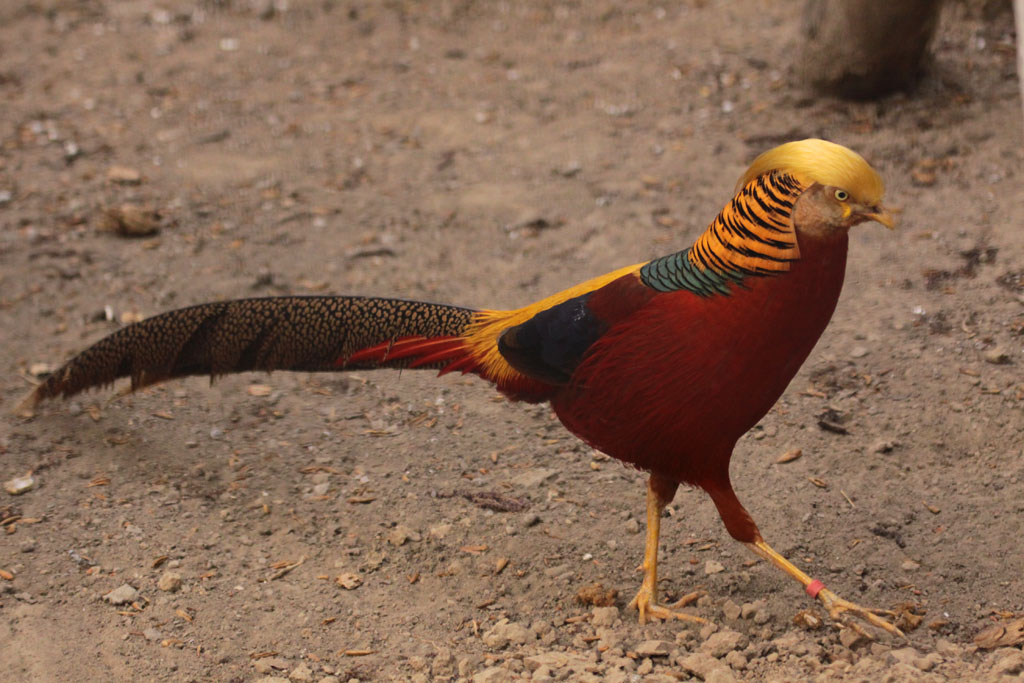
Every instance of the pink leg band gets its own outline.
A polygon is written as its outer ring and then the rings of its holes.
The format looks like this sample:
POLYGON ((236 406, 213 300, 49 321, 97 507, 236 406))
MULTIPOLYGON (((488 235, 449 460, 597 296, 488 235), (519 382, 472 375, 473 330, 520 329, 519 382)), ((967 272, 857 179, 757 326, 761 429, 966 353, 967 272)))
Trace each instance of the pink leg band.
POLYGON ((808 584, 805 589, 806 593, 813 599, 817 597, 820 592, 825 588, 824 584, 819 580, 815 579, 808 584))

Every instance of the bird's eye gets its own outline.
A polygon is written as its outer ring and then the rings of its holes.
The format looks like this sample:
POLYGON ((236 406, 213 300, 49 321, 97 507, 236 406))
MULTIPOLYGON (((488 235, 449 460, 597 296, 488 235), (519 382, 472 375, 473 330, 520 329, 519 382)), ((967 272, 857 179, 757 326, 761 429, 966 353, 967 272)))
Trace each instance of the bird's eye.
POLYGON ((834 196, 839 201, 845 201, 849 198, 849 194, 845 191, 840 189, 835 191, 834 196))

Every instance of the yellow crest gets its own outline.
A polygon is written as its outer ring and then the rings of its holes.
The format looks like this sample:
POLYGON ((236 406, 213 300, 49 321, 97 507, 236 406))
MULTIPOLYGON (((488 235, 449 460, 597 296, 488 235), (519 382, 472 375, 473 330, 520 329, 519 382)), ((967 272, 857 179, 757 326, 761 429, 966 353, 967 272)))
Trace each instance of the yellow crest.
POLYGON ((807 185, 814 183, 834 186, 847 191, 855 202, 870 206, 878 205, 884 195, 884 184, 879 174, 857 153, 841 145, 820 139, 807 139, 786 143, 765 152, 756 158, 739 181, 737 190, 752 180, 770 171, 778 171, 790 174, 807 185))

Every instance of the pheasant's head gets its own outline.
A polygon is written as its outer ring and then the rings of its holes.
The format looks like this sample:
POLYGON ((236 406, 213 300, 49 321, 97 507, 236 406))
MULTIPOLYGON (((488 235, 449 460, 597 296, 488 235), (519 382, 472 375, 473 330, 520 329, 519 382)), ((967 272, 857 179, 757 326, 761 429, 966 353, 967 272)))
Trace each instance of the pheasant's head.
POLYGON ((793 215, 794 226, 799 234, 823 237, 846 233, 852 226, 867 221, 876 221, 892 229, 895 225, 895 218, 882 204, 884 184, 878 173, 857 153, 843 146, 820 139, 808 139, 786 143, 758 156, 738 183, 741 187, 762 174, 775 171, 790 174, 806 188, 797 201, 793 215))

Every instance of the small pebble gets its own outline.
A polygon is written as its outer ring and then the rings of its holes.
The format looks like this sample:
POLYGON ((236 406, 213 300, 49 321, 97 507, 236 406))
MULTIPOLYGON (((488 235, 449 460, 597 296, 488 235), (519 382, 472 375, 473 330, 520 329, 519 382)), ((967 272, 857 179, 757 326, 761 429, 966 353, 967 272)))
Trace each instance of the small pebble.
POLYGON ((428 536, 433 539, 439 540, 443 540, 452 529, 452 525, 446 523, 444 524, 440 524, 430 527, 428 531, 428 536))
POLYGON ((708 560, 705 565, 705 575, 711 575, 723 572, 726 568, 720 562, 713 560, 708 560))
POLYGON ((512 676, 507 669, 497 666, 492 666, 473 675, 471 679, 472 683, 505 683, 513 680, 512 676))
POLYGON ((659 657, 668 656, 672 648, 672 644, 666 641, 660 640, 648 640, 640 643, 636 646, 635 651, 639 656, 646 657, 659 657))
POLYGON ((900 663, 913 666, 915 661, 922 655, 917 650, 912 647, 903 647, 905 648, 894 649, 889 652, 890 661, 896 663, 900 663))
POLYGON ((306 663, 302 662, 295 667, 289 672, 288 677, 291 681, 296 681, 300 683, 305 683, 313 681, 312 671, 306 663))
POLYGON ((1010 676, 1014 676, 1024 671, 1024 653, 1017 651, 1003 656, 997 660, 993 668, 993 672, 997 675, 1010 676))
POLYGON ((456 665, 452 652, 447 648, 439 648, 431 664, 431 673, 438 677, 452 674, 456 665))
POLYGON ((756 616, 757 613, 765 608, 767 602, 763 599, 752 602, 744 603, 741 608, 741 618, 746 619, 750 619, 756 616))
POLYGON ((141 183, 142 176, 140 172, 133 168, 122 166, 111 166, 107 172, 107 179, 111 182, 124 185, 137 185, 141 183))
POLYGON ((870 350, 863 346, 856 346, 851 350, 850 355, 853 358, 857 359, 862 358, 866 356, 870 353, 870 350))
POLYGON ((711 635, 701 646, 701 651, 705 652, 716 658, 721 658, 730 652, 742 648, 746 643, 746 637, 742 634, 729 629, 725 629, 711 635))
POLYGON ((747 667, 748 661, 746 655, 739 651, 730 651, 724 658, 724 660, 733 670, 742 671, 747 667))
POLYGON ((942 664, 943 660, 942 656, 934 652, 932 652, 917 659, 914 663, 915 667, 923 671, 930 671, 938 665, 942 664))
POLYGON ((600 626, 613 626, 619 618, 619 609, 613 605, 609 607, 595 607, 593 611, 591 622, 595 627, 600 626))
POLYGON ((842 628, 839 635, 840 643, 845 647, 849 649, 854 649, 868 642, 864 635, 852 628, 842 628))
POLYGON ((509 643, 521 645, 536 639, 536 635, 520 623, 510 622, 506 619, 501 619, 489 630, 483 634, 482 640, 488 647, 499 649, 506 647, 509 643))
POLYGON ((895 441, 889 440, 880 440, 882 441, 875 442, 871 448, 871 452, 878 454, 884 454, 892 452, 899 444, 895 441))
POLYGON ((399 524, 388 534, 388 542, 396 546, 400 546, 409 541, 416 542, 420 541, 422 537, 418 532, 405 525, 399 524))
POLYGON ((993 364, 1009 364, 1011 360, 1010 356, 1006 349, 1000 346, 997 346, 987 350, 983 353, 983 357, 986 362, 993 364))
POLYGON ((711 622, 706 624, 701 628, 700 632, 700 636, 701 640, 706 640, 711 637, 714 633, 718 631, 718 627, 715 623, 711 622))
POLYGON ((157 586, 159 590, 167 592, 176 592, 182 587, 182 577, 177 573, 167 571, 158 579, 157 586))
POLYGON ((268 662, 264 659, 258 659, 253 662, 253 668, 256 673, 261 674, 267 674, 272 673, 273 669, 268 662))
POLYGON ((695 653, 684 656, 677 662, 683 669, 705 680, 706 681, 711 672, 724 666, 717 659, 705 653, 695 653))
POLYGON ((12 495, 20 495, 29 491, 35 487, 36 481, 34 477, 30 475, 20 477, 16 477, 5 482, 4 487, 7 492, 12 495))
POLYGON ((528 513, 523 515, 521 524, 525 528, 529 528, 541 523, 542 519, 538 514, 534 513, 528 513))
POLYGON ((102 599, 113 605, 120 605, 132 603, 138 598, 138 592, 135 588, 128 584, 124 584, 119 587, 109 592, 102 599))

